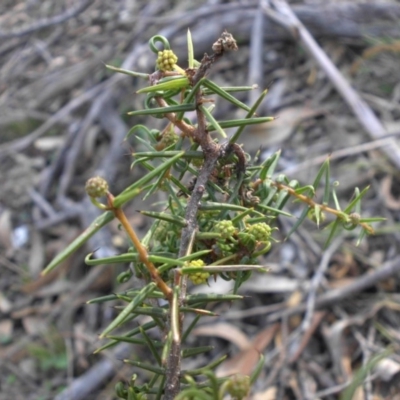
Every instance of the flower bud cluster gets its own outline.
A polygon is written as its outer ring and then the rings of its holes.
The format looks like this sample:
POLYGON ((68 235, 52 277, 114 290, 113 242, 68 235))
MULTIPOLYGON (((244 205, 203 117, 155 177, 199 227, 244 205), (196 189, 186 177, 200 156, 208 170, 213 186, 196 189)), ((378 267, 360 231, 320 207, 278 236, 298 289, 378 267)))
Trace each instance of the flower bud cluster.
POLYGON ((170 127, 170 128, 165 131, 162 135, 160 140, 157 146, 157 150, 162 150, 170 146, 175 144, 178 141, 179 137, 176 133, 173 126, 170 127))
POLYGON ((172 50, 164 50, 158 52, 158 58, 157 56, 156 66, 158 70, 163 71, 173 71, 178 59, 176 55, 174 54, 172 50))
POLYGON ((253 239, 258 242, 268 242, 271 236, 271 231, 272 231, 271 227, 267 224, 263 222, 259 223, 257 223, 252 225, 248 225, 245 232, 252 236, 253 239))
POLYGON ((246 398, 250 390, 251 385, 249 376, 238 374, 237 374, 232 377, 228 380, 227 390, 233 399, 241 399, 239 400, 246 398))
MULTIPOLYGON (((203 272, 199 271, 199 272, 190 273, 188 276, 191 281, 196 285, 205 283, 209 277, 211 275, 207 272, 203 272)), ((192 260, 189 265, 191 267, 204 267, 204 262, 200 259, 196 260, 192 260)))
POLYGON ((98 198, 106 195, 108 191, 108 184, 106 180, 104 178, 97 176, 98 177, 93 177, 89 179, 86 183, 85 188, 86 192, 90 197, 94 198, 98 198))
POLYGON ((216 223, 214 228, 215 232, 219 233, 221 234, 221 238, 226 239, 231 237, 235 234, 236 230, 231 220, 221 220, 216 223))

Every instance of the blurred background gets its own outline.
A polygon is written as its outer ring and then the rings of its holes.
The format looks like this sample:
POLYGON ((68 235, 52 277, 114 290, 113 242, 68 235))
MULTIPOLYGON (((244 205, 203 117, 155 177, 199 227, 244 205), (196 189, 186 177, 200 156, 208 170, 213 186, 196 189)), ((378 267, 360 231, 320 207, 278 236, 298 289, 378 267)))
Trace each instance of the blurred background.
MULTIPOLYGON (((278 172, 310 185, 322 163, 331 155, 331 179, 341 183, 336 189, 341 203, 347 205, 357 187, 371 186, 362 203, 363 216, 385 216, 386 222, 375 224, 376 234, 365 238, 357 248, 355 232, 344 232, 324 251, 325 232, 310 222, 284 241, 296 219, 280 218, 278 240, 265 261, 272 272, 252 277, 239 292, 247 296, 241 304, 215 305, 218 321, 206 319, 190 340, 216 346, 208 357, 197 357, 190 366, 201 366, 227 351, 231 356, 224 370, 234 367, 244 372, 252 369, 261 351, 266 355, 265 367, 251 397, 262 399, 337 399, 359 374, 368 378, 348 397, 356 399, 400 399, 399 309, 400 153, 398 138, 400 131, 400 4, 395 1, 342 1, 328 0, 280 1, 241 1, 41 0, 1 0, 0 5, 0 399, 115 399, 113 387, 118 380, 128 381, 134 371, 119 359, 146 356, 140 348, 120 346, 95 356, 92 352, 102 344, 96 336, 117 315, 111 304, 85 305, 86 300, 116 291, 115 277, 120 271, 110 265, 93 268, 84 265, 85 254, 96 249, 98 257, 126 252, 127 244, 116 223, 110 225, 47 277, 39 274, 50 260, 91 223, 98 213, 84 194, 84 182, 93 175, 104 175, 115 195, 141 176, 142 171, 129 168, 134 144, 123 141, 128 130, 138 122, 152 128, 162 128, 162 120, 127 117, 127 112, 143 107, 143 98, 134 93, 147 82, 106 70, 105 64, 147 73, 154 71, 155 57, 146 43, 154 34, 166 35, 179 58, 178 65, 186 68, 186 31, 191 29, 197 60, 202 58, 225 28, 238 40, 239 51, 227 55, 214 66, 209 78, 224 86, 257 84, 256 88, 237 97, 251 104, 267 86, 270 91, 257 114, 279 117, 272 123, 249 127, 241 138, 247 152, 261 151, 264 158, 282 149, 278 172), (390 347, 378 363, 370 361, 390 347)), ((156 195, 147 205, 138 200, 125 208, 131 222, 143 235, 150 222, 136 211, 160 200, 156 195)), ((216 118, 240 117, 229 103, 216 99, 216 118)), ((218 283, 211 290, 226 292, 232 288, 218 283)), ((302 211, 296 203, 288 207, 296 216, 302 211)))

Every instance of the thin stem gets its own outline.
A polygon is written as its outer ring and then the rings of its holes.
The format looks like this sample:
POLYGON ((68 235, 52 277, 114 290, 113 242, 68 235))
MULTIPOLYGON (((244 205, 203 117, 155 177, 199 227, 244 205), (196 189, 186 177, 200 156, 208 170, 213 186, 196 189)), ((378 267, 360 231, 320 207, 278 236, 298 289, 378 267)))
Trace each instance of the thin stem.
MULTIPOLYGON (((346 215, 343 211, 332 208, 324 204, 320 204, 316 202, 311 198, 307 196, 302 194, 296 193, 296 190, 286 185, 273 181, 271 181, 271 186, 274 186, 281 190, 287 191, 289 195, 290 195, 305 203, 314 209, 318 206, 322 212, 323 211, 334 215, 339 219, 343 220, 345 215, 346 215)), ((363 222, 359 222, 358 225, 362 227, 368 234, 374 234, 373 228, 367 223, 363 222)), ((263 182, 260 178, 254 182, 253 186, 256 187, 263 182)))
POLYGON ((134 230, 131 226, 125 214, 121 208, 114 208, 112 205, 114 197, 110 194, 108 194, 108 200, 110 207, 114 213, 115 217, 119 220, 132 242, 139 255, 139 260, 144 263, 148 270, 152 279, 156 284, 157 286, 164 294, 169 301, 172 299, 172 290, 165 282, 161 277, 157 269, 154 265, 148 258, 148 253, 145 247, 141 243, 134 230))

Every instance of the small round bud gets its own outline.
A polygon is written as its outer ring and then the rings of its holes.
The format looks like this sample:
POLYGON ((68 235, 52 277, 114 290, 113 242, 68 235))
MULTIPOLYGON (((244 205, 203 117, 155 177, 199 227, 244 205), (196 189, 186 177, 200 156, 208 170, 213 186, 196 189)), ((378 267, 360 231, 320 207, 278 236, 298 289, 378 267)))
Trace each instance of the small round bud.
POLYGON ((95 198, 101 197, 106 195, 108 191, 108 184, 106 180, 103 178, 98 176, 96 177, 90 178, 86 183, 85 188, 86 192, 90 197, 95 198))
POLYGON ((263 222, 259 223, 258 223, 251 225, 249 225, 246 230, 248 234, 252 236, 256 241, 261 242, 267 242, 270 238, 272 229, 269 225, 263 222))
POLYGON ((171 128, 165 131, 162 135, 161 139, 156 147, 158 151, 159 150, 162 150, 174 144, 178 141, 179 137, 176 133, 173 127, 171 127, 171 128))
POLYGON ((227 388, 228 393, 232 396, 233 399, 241 399, 239 400, 246 398, 250 390, 250 377, 248 376, 238 374, 230 378, 227 388))
POLYGON ((353 224, 357 224, 359 223, 361 218, 360 214, 356 213, 351 213, 349 216, 350 220, 353 224))
POLYGON ((164 71, 171 71, 173 70, 178 59, 176 55, 174 54, 172 50, 164 50, 158 52, 158 58, 157 56, 156 66, 159 70, 164 71))
MULTIPOLYGON (((195 284, 197 285, 199 284, 206 283, 210 275, 208 272, 202 271, 197 271, 199 272, 194 272, 189 274, 188 276, 191 281, 195 284)), ((191 267, 204 267, 204 262, 200 259, 196 260, 192 260, 189 265, 191 267)))
POLYGON ((228 220, 221 220, 223 221, 218 221, 215 225, 215 232, 220 233, 222 238, 226 239, 233 236, 232 235, 236 232, 236 229, 233 224, 232 221, 228 220))

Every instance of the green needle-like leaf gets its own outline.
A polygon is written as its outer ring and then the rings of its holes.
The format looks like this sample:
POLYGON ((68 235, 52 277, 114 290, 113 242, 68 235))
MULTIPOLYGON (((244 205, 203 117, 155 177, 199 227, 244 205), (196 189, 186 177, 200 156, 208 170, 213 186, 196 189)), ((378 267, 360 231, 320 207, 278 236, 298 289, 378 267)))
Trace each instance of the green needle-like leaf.
POLYGON ((180 227, 185 227, 187 224, 185 219, 181 217, 163 212, 139 211, 143 215, 144 215, 157 219, 169 222, 175 224, 180 227))
MULTIPOLYGON (((183 153, 180 151, 175 151, 171 150, 169 151, 156 151, 142 152, 134 153, 132 154, 136 157, 140 157, 148 159, 161 158, 166 157, 164 158, 169 158, 177 155, 183 153)), ((199 151, 191 151, 187 150, 183 155, 182 158, 185 159, 191 159, 189 160, 195 159, 199 160, 204 158, 204 156, 203 152, 199 151)))
POLYGON ((268 179, 266 178, 271 178, 274 173, 278 163, 280 157, 281 151, 282 150, 278 150, 274 155, 269 158, 268 159, 260 172, 260 179, 263 180, 268 179))
MULTIPOLYGON (((199 207, 200 210, 204 210, 205 211, 210 210, 210 211, 214 210, 223 211, 221 210, 236 211, 247 211, 248 208, 243 206, 232 204, 227 203, 207 202, 208 203, 201 204, 199 207)), ((253 213, 258 216, 264 216, 264 214, 258 211, 254 210, 253 209, 253 213)))
POLYGON ((137 335, 141 333, 140 328, 144 330, 148 330, 153 328, 157 326, 157 324, 155 321, 151 321, 146 323, 139 327, 137 327, 128 332, 123 335, 118 337, 117 339, 112 339, 111 341, 104 345, 94 351, 94 355, 104 350, 114 346, 119 343, 119 342, 118 338, 129 338, 133 336, 137 335))
POLYGON ((156 373, 161 375, 165 375, 166 373, 165 369, 164 368, 156 367, 152 365, 137 361, 125 359, 124 362, 135 366, 142 369, 147 370, 151 372, 156 373))
POLYGON ((280 209, 273 207, 267 206, 263 204, 259 204, 258 206, 257 204, 257 208, 260 208, 271 213, 274 213, 282 215, 288 217, 293 217, 293 215, 280 209))
MULTIPOLYGON (((122 293, 116 293, 109 295, 98 297, 90 300, 86 302, 86 304, 90 304, 101 303, 109 301, 120 299, 124 297, 130 299, 127 301, 130 301, 139 294, 140 290, 129 290, 122 293)), ((162 292, 158 291, 153 291, 152 293, 148 295, 148 298, 164 299, 166 297, 165 296, 162 292)))
POLYGON ((355 189, 355 197, 349 204, 345 209, 343 212, 347 214, 350 213, 353 208, 354 207, 355 207, 357 203, 359 203, 364 195, 365 195, 369 188, 369 186, 368 186, 362 191, 360 193, 358 188, 355 189))
POLYGON ((136 253, 127 253, 114 256, 106 257, 105 258, 93 259, 91 258, 94 253, 89 253, 85 258, 85 264, 91 266, 101 265, 108 264, 127 263, 138 260, 138 254, 136 253))
MULTIPOLYGON (((199 108, 204 114, 208 120, 209 121, 210 121, 212 125, 211 125, 213 129, 210 130, 215 130, 219 132, 222 137, 225 138, 227 137, 226 133, 225 133, 219 124, 212 115, 207 108, 202 105, 199 108)), ((208 128, 210 127, 207 127, 208 131, 209 130, 208 128)))
POLYGON ((339 211, 341 211, 340 203, 339 203, 337 195, 335 188, 336 187, 337 187, 339 183, 336 181, 335 181, 332 186, 332 197, 334 201, 336 209, 339 211))
POLYGON ((314 197, 315 195, 315 188, 311 185, 305 185, 307 186, 300 187, 295 190, 295 193, 298 194, 304 194, 310 197, 314 197))
MULTIPOLYGON (((241 119, 222 121, 218 121, 219 126, 224 129, 228 128, 237 127, 244 127, 248 125, 260 124, 261 123, 270 122, 274 120, 276 118, 272 117, 259 117, 257 118, 241 119)), ((216 129, 213 125, 209 125, 206 130, 211 131, 216 130, 216 129)))
POLYGON ((296 231, 297 229, 303 222, 307 217, 309 210, 310 212, 311 207, 306 207, 296 222, 290 230, 286 236, 286 240, 290 237, 292 233, 296 231))
POLYGON ((329 235, 324 245, 325 250, 329 245, 333 239, 336 232, 339 226, 340 226, 341 220, 342 219, 338 218, 331 224, 329 224, 327 228, 331 229, 330 230, 329 235))
POLYGON ((264 356, 261 352, 260 355, 259 360, 256 367, 252 373, 250 377, 250 381, 251 385, 253 385, 257 379, 264 367, 264 356))
POLYGON ((156 346, 157 344, 159 345, 158 347, 162 346, 163 345, 159 342, 157 343, 157 342, 149 337, 145 330, 141 329, 141 333, 143 336, 148 347, 150 351, 153 355, 159 366, 160 365, 161 367, 161 358, 158 352, 157 351, 156 346))
POLYGON ((164 81, 155 85, 146 87, 141 89, 137 91, 138 94, 143 93, 148 93, 153 92, 173 90, 177 90, 182 89, 189 86, 189 81, 187 77, 179 76, 176 77, 164 78, 164 81))
POLYGON ((251 108, 237 99, 233 96, 224 90, 219 86, 213 82, 208 79, 204 79, 202 82, 203 85, 214 92, 216 94, 235 105, 236 106, 243 109, 247 111, 251 111, 251 108))
POLYGON ((184 358, 191 357, 211 351, 214 349, 214 346, 204 346, 200 347, 184 349, 182 352, 182 357, 184 358))
MULTIPOLYGON (((146 340, 128 337, 111 335, 106 335, 105 338, 119 342, 130 343, 134 344, 145 345, 147 344, 146 340)), ((157 347, 161 348, 163 345, 163 343, 158 341, 153 341, 153 347, 157 347)))
POLYGON ((194 67, 194 51, 192 38, 190 30, 188 28, 187 35, 188 54, 188 65, 189 69, 193 69, 194 67))
POLYGON ((330 167, 329 166, 329 157, 322 165, 318 172, 316 177, 312 185, 315 191, 317 189, 323 176, 324 176, 326 172, 326 168, 330 167))
POLYGON ((100 335, 100 338, 104 338, 105 336, 124 322, 133 312, 138 306, 140 306, 150 293, 155 290, 157 286, 154 282, 151 282, 142 289, 139 293, 123 310, 100 335))
POLYGON ((192 370, 188 370, 182 371, 182 376, 186 374, 190 375, 191 376, 202 375, 205 371, 214 369, 224 361, 227 357, 227 355, 225 355, 201 368, 192 370))
POLYGON ((211 265, 199 267, 190 266, 186 266, 182 268, 182 273, 187 274, 199 272, 206 272, 215 273, 227 272, 250 271, 254 271, 258 270, 258 271, 267 269, 267 267, 259 265, 249 265, 246 264, 242 265, 211 265))
POLYGON ((362 218, 360 219, 360 223, 364 223, 381 222, 385 221, 388 219, 381 217, 371 217, 369 218, 362 218))
POLYGON ((95 219, 85 231, 83 232, 71 243, 60 253, 54 258, 46 268, 42 272, 42 276, 48 273, 54 269, 68 257, 78 249, 85 243, 97 232, 111 221, 114 219, 114 214, 110 211, 104 213, 95 219))
POLYGON ((180 327, 179 320, 180 320, 179 299, 180 288, 179 286, 175 286, 174 288, 172 301, 171 304, 171 324, 172 340, 177 343, 179 343, 180 339, 180 332, 179 325, 180 327))
POLYGON ((330 160, 329 157, 326 161, 325 178, 325 186, 323 200, 323 204, 327 205, 328 203, 329 205, 330 193, 331 188, 330 177, 330 160))
POLYGON ((142 115, 157 115, 162 116, 169 113, 181 112, 192 111, 196 108, 195 104, 179 104, 181 105, 176 105, 168 107, 152 108, 147 109, 128 112, 127 115, 133 116, 142 115))
MULTIPOLYGON (((260 96, 250 109, 247 114, 245 118, 248 119, 248 118, 252 118, 255 113, 255 112, 265 97, 268 91, 267 89, 262 92, 260 96)), ((236 143, 239 138, 245 127, 246 126, 241 126, 235 133, 229 141, 232 145, 232 143, 236 143)))
POLYGON ((110 70, 116 72, 122 73, 133 77, 138 77, 147 79, 149 78, 149 74, 143 73, 141 73, 124 69, 123 69, 109 65, 106 64, 105 67, 110 70))
MULTIPOLYGON (((255 85, 251 85, 253 86, 241 86, 225 87, 221 86, 220 88, 226 92, 231 93, 247 91, 250 91, 255 89, 259 86, 255 85)), ((210 89, 204 88, 203 93, 205 95, 210 95, 215 93, 211 90, 210 89)))
POLYGON ((130 186, 114 199, 114 205, 116 208, 121 206, 136 196, 141 192, 141 188, 146 184, 156 177, 163 173, 179 159, 184 155, 184 152, 180 152, 175 156, 169 159, 160 165, 130 186))
POLYGON ((206 303, 216 302, 223 301, 232 301, 239 300, 243 299, 243 296, 239 295, 227 294, 214 294, 210 293, 212 294, 198 294, 188 295, 187 298, 187 305, 206 303))
POLYGON ((365 229, 361 229, 359 236, 357 240, 357 241, 356 245, 359 246, 359 245, 367 233, 365 229))
POLYGON ((197 324, 198 322, 201 317, 200 315, 196 315, 195 317, 188 327, 184 333, 182 337, 182 342, 185 342, 190 334, 197 324))

